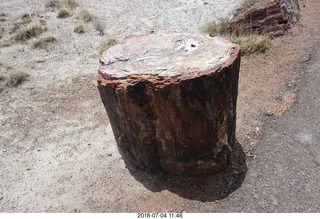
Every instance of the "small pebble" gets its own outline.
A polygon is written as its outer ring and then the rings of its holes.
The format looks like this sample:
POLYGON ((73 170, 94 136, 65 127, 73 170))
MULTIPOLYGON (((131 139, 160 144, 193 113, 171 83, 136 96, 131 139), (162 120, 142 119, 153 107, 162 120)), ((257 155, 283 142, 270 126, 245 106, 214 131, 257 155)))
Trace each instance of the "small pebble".
POLYGON ((6 152, 7 152, 7 149, 4 149, 1 151, 6 152))
POLYGON ((44 57, 38 57, 34 60, 38 63, 46 62, 46 58, 44 57))
POLYGON ((267 111, 266 113, 265 111, 265 115, 269 117, 273 116, 274 115, 271 111, 267 111))

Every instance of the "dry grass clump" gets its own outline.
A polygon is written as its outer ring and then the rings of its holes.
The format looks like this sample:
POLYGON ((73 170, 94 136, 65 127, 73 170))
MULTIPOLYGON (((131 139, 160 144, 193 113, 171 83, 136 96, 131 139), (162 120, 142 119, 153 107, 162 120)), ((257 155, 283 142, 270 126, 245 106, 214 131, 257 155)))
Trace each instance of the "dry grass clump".
POLYGON ((8 16, 4 13, 0 13, 0 22, 2 22, 6 21, 6 16, 8 16))
POLYGON ((71 83, 73 84, 77 84, 86 82, 90 81, 90 75, 82 73, 74 75, 71 78, 71 83))
POLYGON ((39 37, 41 33, 45 32, 47 29, 44 27, 38 24, 32 24, 25 27, 22 27, 15 31, 15 35, 13 36, 13 40, 16 41, 25 41, 32 38, 37 37, 39 37))
POLYGON ((85 32, 84 24, 80 22, 81 23, 79 23, 75 26, 74 31, 76 33, 80 33, 78 34, 83 33, 85 32))
POLYGON ((220 21, 216 22, 217 21, 212 21, 207 23, 201 28, 202 32, 209 34, 211 36, 220 35, 224 35, 229 34, 228 27, 228 20, 226 19, 221 19, 220 21))
POLYGON ((12 34, 14 33, 18 30, 23 26, 25 26, 31 22, 32 20, 30 15, 29 14, 25 14, 23 15, 16 21, 15 21, 9 29, 9 33, 12 34))
POLYGON ((79 18, 81 20, 84 22, 88 23, 94 20, 95 18, 95 16, 91 14, 91 13, 86 10, 82 10, 80 13, 79 18))
POLYGON ((58 0, 46 0, 45 3, 45 8, 58 8, 60 5, 60 1, 58 0))
POLYGON ((98 19, 94 22, 94 27, 98 32, 99 30, 99 34, 101 35, 104 35, 104 31, 106 26, 105 25, 105 24, 98 19))
POLYGON ((9 29, 9 34, 13 34, 14 33, 19 29, 21 25, 20 25, 16 23, 14 23, 9 29))
POLYGON ((12 45, 13 44, 13 40, 6 40, 1 43, 1 47, 8 47, 12 45))
POLYGON ((262 53, 266 51, 272 47, 272 43, 270 38, 266 36, 262 35, 254 34, 244 34, 246 35, 242 35, 232 36, 230 37, 231 41, 235 43, 240 45, 241 51, 241 55, 244 56, 249 55, 253 53, 258 52, 262 53))
POLYGON ((262 35, 250 33, 241 32, 237 33, 230 33, 228 29, 228 21, 224 19, 217 22, 209 22, 202 27, 201 31, 208 34, 211 36, 217 36, 219 35, 227 38, 234 43, 239 44, 241 49, 241 55, 244 56, 249 55, 256 52, 264 52, 269 49, 270 49, 272 45, 271 40, 270 38, 264 35, 262 35))
POLYGON ((21 84, 25 81, 26 81, 29 76, 29 74, 21 70, 17 70, 17 71, 12 72, 7 79, 7 85, 11 87, 15 87, 21 84))
POLYGON ((52 43, 57 41, 57 39, 55 37, 51 36, 46 36, 48 37, 44 37, 37 40, 32 43, 32 48, 34 49, 36 48, 41 49, 45 49, 47 48, 49 43, 52 43))
POLYGON ((67 6, 71 8, 71 10, 72 10, 79 6, 79 4, 74 0, 63 0, 62 2, 62 6, 67 6))
POLYGON ((99 53, 100 54, 101 54, 109 48, 116 44, 117 42, 118 41, 114 38, 109 38, 107 39, 101 43, 97 50, 99 53))
POLYGON ((45 8, 58 8, 60 5, 60 1, 58 0, 46 0, 45 3, 45 8))
POLYGON ((60 5, 58 13, 57 18, 65 18, 71 16, 73 9, 74 9, 80 5, 75 1, 73 0, 65 0, 63 1, 62 1, 61 5, 60 5))
POLYGON ((64 5, 60 7, 58 13, 57 18, 65 18, 71 16, 72 10, 69 6, 64 5))
POLYGON ((31 22, 31 16, 29 14, 25 14, 21 16, 20 21, 19 23, 23 24, 27 24, 31 22))

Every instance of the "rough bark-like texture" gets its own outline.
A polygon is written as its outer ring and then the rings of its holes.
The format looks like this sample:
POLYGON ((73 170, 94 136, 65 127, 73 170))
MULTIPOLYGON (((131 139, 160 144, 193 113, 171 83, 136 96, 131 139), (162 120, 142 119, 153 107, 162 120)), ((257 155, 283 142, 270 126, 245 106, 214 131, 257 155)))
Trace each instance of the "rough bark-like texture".
POLYGON ((298 0, 250 0, 252 1, 247 1, 245 5, 235 12, 233 19, 229 23, 229 29, 232 31, 251 31, 259 33, 269 34, 270 36, 275 37, 282 35, 290 28, 299 21, 299 5, 298 0))
POLYGON ((98 79, 98 86, 102 100, 107 112, 118 145, 122 152, 138 167, 149 172, 163 172, 181 175, 202 175, 215 173, 226 167, 235 141, 237 92, 240 61, 239 46, 232 44, 221 38, 211 38, 196 34, 171 34, 158 36, 134 36, 126 39, 101 55, 98 79), (214 44, 218 52, 211 57, 202 57, 202 51, 205 56, 209 55, 206 51, 210 53, 210 47, 214 44), (168 70, 157 61, 163 58, 167 60, 168 70), (192 57, 198 57, 199 53, 203 62, 198 62, 192 57), (198 67, 184 61, 190 58, 190 62, 198 63, 198 67), (162 70, 156 73, 151 71, 157 71, 159 65, 162 70), (119 54, 124 51, 129 55, 119 54), (214 62, 204 62, 208 59, 214 62), (213 56, 218 54, 217 59, 213 56))

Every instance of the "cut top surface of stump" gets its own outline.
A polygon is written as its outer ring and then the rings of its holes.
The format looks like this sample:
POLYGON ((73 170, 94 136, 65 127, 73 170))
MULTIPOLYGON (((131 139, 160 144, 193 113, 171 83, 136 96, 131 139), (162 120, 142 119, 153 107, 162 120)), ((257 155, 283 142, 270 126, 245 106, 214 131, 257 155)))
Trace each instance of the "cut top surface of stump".
POLYGON ((108 78, 123 79, 133 75, 137 76, 142 75, 152 75, 162 77, 186 76, 192 74, 204 74, 208 71, 219 68, 221 66, 230 64, 238 56, 239 50, 239 46, 232 43, 221 37, 210 37, 206 35, 198 34, 181 33, 177 34, 165 34, 141 36, 130 36, 104 52, 100 57, 100 63, 99 72, 108 78))

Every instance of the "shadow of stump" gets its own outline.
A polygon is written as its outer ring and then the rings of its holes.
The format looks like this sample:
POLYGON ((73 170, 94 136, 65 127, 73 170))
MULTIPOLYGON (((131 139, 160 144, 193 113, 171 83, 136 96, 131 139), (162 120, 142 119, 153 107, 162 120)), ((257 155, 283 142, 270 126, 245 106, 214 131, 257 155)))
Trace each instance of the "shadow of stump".
POLYGON ((236 141, 232 151, 229 164, 226 169, 214 175, 202 177, 185 177, 173 175, 167 175, 163 173, 151 174, 137 169, 132 163, 129 157, 119 150, 126 164, 126 166, 132 176, 138 181, 143 184, 145 188, 153 192, 159 192, 163 190, 167 190, 180 196, 186 199, 196 200, 204 202, 210 202, 223 199, 236 190, 241 186, 247 172, 246 157, 241 145, 236 141))

